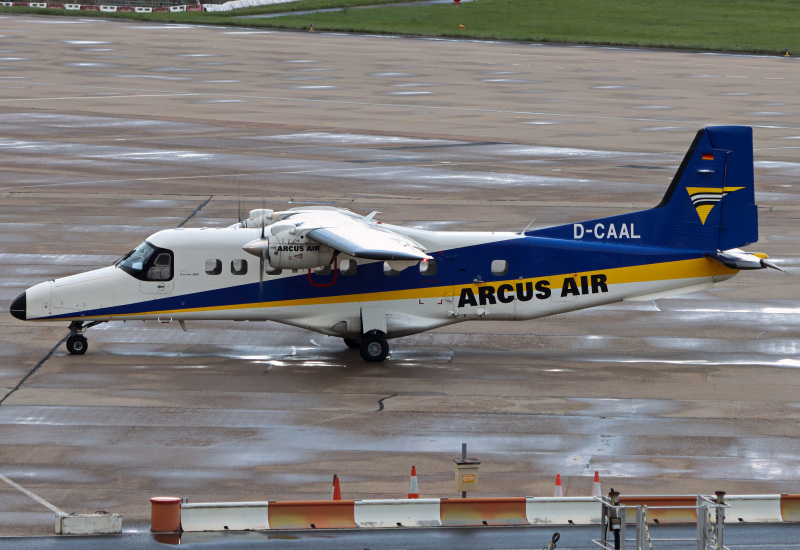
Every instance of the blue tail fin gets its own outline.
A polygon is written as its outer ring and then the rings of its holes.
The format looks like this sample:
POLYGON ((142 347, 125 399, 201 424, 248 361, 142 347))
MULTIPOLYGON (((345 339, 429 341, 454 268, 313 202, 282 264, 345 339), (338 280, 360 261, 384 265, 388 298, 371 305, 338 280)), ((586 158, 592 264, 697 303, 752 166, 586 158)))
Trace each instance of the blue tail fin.
POLYGON ((712 252, 745 246, 758 240, 757 212, 754 195, 752 128, 737 126, 718 126, 704 128, 698 132, 663 199, 659 205, 649 210, 528 232, 530 236, 609 243, 688 249, 712 252))

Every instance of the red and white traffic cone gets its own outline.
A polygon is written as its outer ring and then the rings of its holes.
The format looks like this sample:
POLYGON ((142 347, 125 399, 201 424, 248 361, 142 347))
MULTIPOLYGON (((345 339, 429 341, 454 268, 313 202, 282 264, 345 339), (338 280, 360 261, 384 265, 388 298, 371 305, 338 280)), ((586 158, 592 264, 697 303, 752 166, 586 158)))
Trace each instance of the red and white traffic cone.
POLYGON ((554 496, 555 497, 564 497, 563 492, 560 474, 557 474, 555 487, 554 496))
POLYGON ((332 500, 336 501, 337 500, 342 500, 340 485, 339 479, 337 475, 333 475, 332 492, 332 500))
POLYGON ((419 493, 416 470, 415 466, 412 466, 411 473, 410 483, 408 495, 408 499, 419 499, 419 493))
POLYGON ((593 485, 592 494, 593 497, 602 497, 601 485, 600 483, 599 472, 595 471, 594 477, 594 481, 593 485))

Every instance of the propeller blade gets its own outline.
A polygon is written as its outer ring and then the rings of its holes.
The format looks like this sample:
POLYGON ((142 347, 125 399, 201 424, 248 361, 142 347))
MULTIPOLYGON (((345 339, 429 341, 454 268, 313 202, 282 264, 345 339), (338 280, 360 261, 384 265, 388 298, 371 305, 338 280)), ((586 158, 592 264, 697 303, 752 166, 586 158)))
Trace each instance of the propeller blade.
POLYGON ((265 260, 263 252, 260 258, 259 281, 259 298, 261 299, 263 296, 263 283, 265 267, 265 260))

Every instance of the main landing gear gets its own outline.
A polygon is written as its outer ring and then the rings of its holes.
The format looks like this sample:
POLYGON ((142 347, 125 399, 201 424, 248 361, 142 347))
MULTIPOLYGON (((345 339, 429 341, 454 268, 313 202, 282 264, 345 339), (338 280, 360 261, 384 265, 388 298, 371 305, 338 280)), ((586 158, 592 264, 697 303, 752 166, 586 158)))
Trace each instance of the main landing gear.
POLYGON ((388 342, 380 331, 372 330, 362 335, 360 343, 360 352, 363 359, 368 362, 383 362, 387 357, 390 350, 388 342))
POLYGON ((81 355, 85 354, 88 348, 88 343, 87 338, 82 334, 85 330, 104 321, 97 321, 88 323, 84 323, 80 321, 72 321, 69 326, 70 334, 66 342, 66 347, 69 353, 73 355, 81 355))
POLYGON ((360 347, 360 343, 361 341, 359 339, 345 338, 343 340, 346 346, 351 349, 359 349, 360 347))
POLYGON ((362 335, 361 339, 345 338, 343 340, 346 346, 351 349, 359 349, 363 359, 368 362, 382 362, 387 358, 390 350, 389 346, 382 332, 375 330, 362 335))

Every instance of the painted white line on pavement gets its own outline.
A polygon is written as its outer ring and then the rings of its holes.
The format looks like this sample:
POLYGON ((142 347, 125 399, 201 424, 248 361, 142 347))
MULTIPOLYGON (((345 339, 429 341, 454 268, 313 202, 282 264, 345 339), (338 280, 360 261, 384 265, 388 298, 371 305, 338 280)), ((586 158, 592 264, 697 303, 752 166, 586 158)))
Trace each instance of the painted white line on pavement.
POLYGON ((68 514, 48 502, 35 494, 28 490, 1 474, 0 475, 0 479, 29 497, 59 515, 63 516, 67 516, 68 514))

